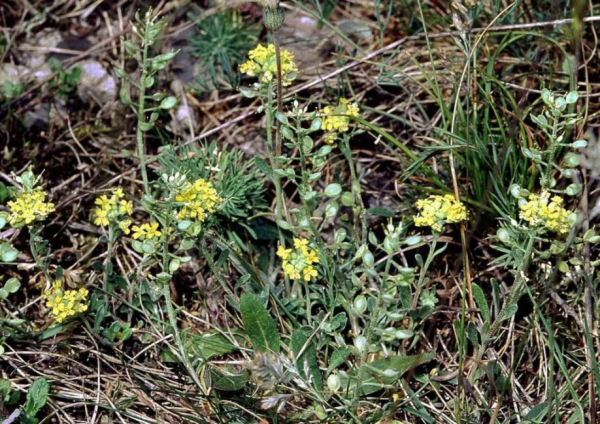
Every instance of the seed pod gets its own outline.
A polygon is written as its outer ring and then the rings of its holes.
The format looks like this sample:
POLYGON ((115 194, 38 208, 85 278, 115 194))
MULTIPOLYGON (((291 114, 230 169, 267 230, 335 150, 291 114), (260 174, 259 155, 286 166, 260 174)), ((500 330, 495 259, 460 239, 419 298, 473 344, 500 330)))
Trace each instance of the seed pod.
POLYGON ((263 11, 263 21, 265 26, 269 31, 274 32, 278 31, 283 25, 285 18, 285 14, 284 10, 280 7, 265 7, 263 11))
POLYGON ((361 314, 365 312, 367 308, 367 301, 365 297, 366 296, 360 295, 354 299, 354 308, 361 314))
POLYGON ((509 232, 504 228, 502 228, 497 232, 497 236, 501 242, 502 241, 504 243, 508 243, 511 241, 511 237, 509 232))
POLYGON ((331 374, 327 379, 327 385, 329 389, 335 392, 337 392, 341 386, 341 381, 339 377, 335 374, 331 374))
POLYGON ((362 352, 366 350, 367 346, 367 339, 363 336, 357 336, 354 341, 354 345, 356 349, 360 352, 362 352))

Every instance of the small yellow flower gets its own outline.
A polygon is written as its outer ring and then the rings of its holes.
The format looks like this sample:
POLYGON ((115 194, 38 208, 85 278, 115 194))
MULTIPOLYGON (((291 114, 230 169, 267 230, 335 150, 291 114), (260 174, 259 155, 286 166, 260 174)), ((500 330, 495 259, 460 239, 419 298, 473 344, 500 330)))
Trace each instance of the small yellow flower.
POLYGON ((110 211, 102 208, 96 208, 94 211, 95 218, 94 221, 95 225, 101 226, 105 226, 109 225, 108 212, 110 211))
POLYGON ((148 239, 159 238, 162 234, 162 232, 158 230, 159 225, 158 222, 154 222, 150 224, 143 224, 144 227, 146 232, 146 238, 148 239))
POLYGON ((132 222, 131 220, 127 219, 127 220, 119 222, 119 227, 123 233, 127 235, 130 234, 131 231, 129 227, 131 226, 132 222))
MULTIPOLYGON (((252 77, 258 77, 262 83, 268 83, 274 80, 277 70, 277 64, 275 50, 275 46, 270 43, 267 47, 259 45, 254 49, 249 52, 249 60, 240 66, 240 72, 252 77)), ((285 86, 289 85, 296 77, 298 70, 294 61, 294 57, 292 53, 285 49, 280 49, 282 84, 285 86)))
POLYGON ((283 260, 287 260, 290 256, 292 251, 292 249, 286 249, 282 246, 280 245, 278 248, 277 253, 276 251, 277 256, 281 257, 283 260))
POLYGON ((47 193, 42 189, 35 189, 24 191, 20 191, 14 201, 6 202, 10 212, 9 223, 14 227, 20 227, 24 225, 29 225, 35 221, 44 221, 50 213, 54 212, 55 208, 55 204, 46 201, 47 193))
POLYGON ((119 212, 124 215, 131 215, 133 212, 133 203, 130 201, 125 200, 121 200, 119 203, 119 212))
POLYGON ((284 275, 293 280, 297 280, 304 279, 305 281, 309 281, 318 276, 318 271, 311 265, 320 263, 316 251, 310 248, 308 240, 304 239, 294 238, 293 241, 294 249, 286 249, 279 245, 277 252, 277 256, 281 257, 283 261, 282 264, 284 275))
POLYGON ((110 199, 107 195, 103 195, 101 196, 95 200, 95 204, 99 206, 100 208, 105 209, 110 209, 112 205, 116 204, 117 199, 115 198, 117 197, 111 196, 110 199))
POLYGON ((124 197, 124 193, 121 187, 118 187, 118 188, 111 190, 113 191, 113 195, 120 199, 124 197))
POLYGON ((78 290, 63 290, 61 281, 57 280, 52 285, 51 289, 44 293, 43 298, 46 302, 46 306, 59 324, 67 318, 86 311, 88 309, 87 298, 89 293, 87 289, 81 288, 78 290))
MULTIPOLYGON (((112 190, 112 196, 103 195, 99 196, 94 202, 97 207, 93 210, 94 224, 100 226, 107 226, 112 223, 120 226, 120 222, 129 217, 133 212, 133 203, 125 199, 123 189, 119 187, 112 190)), ((126 235, 129 233, 124 231, 126 235)))
POLYGON ((467 209, 460 201, 456 201, 452 195, 438 196, 440 195, 432 195, 426 199, 416 201, 416 207, 419 211, 418 215, 414 216, 414 222, 416 226, 430 226, 434 231, 441 232, 445 224, 450 223, 457 223, 467 219, 467 209))
POLYGON ((539 195, 535 194, 531 194, 528 201, 520 206, 520 212, 519 217, 528 222, 531 227, 536 227, 556 232, 560 234, 565 234, 569 233, 571 225, 575 221, 576 217, 575 213, 569 211, 562 207, 563 199, 557 196, 550 198, 549 192, 544 191, 539 195))
POLYGON ((325 137, 325 142, 329 144, 334 143, 340 133, 343 133, 349 131, 350 116, 359 116, 359 110, 358 105, 345 98, 341 98, 337 106, 336 107, 326 106, 320 113, 323 119, 322 128, 326 132, 325 137))
POLYGON ((146 230, 145 225, 140 226, 134 225, 132 228, 133 232, 133 236, 132 234, 133 239, 138 240, 136 239, 144 240, 146 236, 146 230))
POLYGON ((181 208, 178 214, 178 219, 195 219, 203 223, 209 215, 215 212, 217 205, 222 201, 211 183, 203 179, 198 179, 193 184, 189 183, 181 192, 176 195, 175 200, 181 204, 181 208))

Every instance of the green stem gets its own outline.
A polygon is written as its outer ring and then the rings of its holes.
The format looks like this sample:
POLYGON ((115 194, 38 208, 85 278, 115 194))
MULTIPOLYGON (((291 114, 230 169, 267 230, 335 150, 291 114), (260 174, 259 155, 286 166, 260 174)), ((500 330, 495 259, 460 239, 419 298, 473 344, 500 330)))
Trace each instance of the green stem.
POLYGON ((356 205, 353 209, 354 211, 354 225, 356 237, 356 247, 358 248, 367 238, 368 227, 367 224, 365 210, 362 198, 361 184, 356 172, 356 170, 349 143, 349 135, 344 135, 340 148, 348 164, 351 176, 352 192, 353 196, 355 197, 356 205), (361 230, 359 233, 359 219, 361 230))
MULTIPOLYGON (((267 90, 267 103, 265 106, 265 110, 267 121, 267 148, 270 164, 273 171, 272 176, 272 180, 275 187, 276 203, 275 217, 277 222, 279 237, 279 242, 282 247, 285 248, 285 238, 278 222, 283 221, 283 211, 284 205, 283 192, 281 184, 281 178, 275 171, 279 168, 277 160, 278 155, 273 151, 273 127, 274 123, 273 110, 273 86, 269 83, 266 88, 267 90)), ((291 286, 288 278, 286 276, 285 280, 286 292, 291 294, 291 286)))
POLYGON ((48 281, 52 281, 51 277, 49 273, 47 264, 46 257, 40 258, 37 245, 35 241, 41 231, 41 229, 33 227, 28 227, 29 235, 29 243, 30 251, 37 267, 43 272, 47 280, 48 281))
POLYGON ((504 314, 506 309, 517 303, 522 293, 522 289, 526 280, 526 276, 531 260, 535 239, 534 235, 530 235, 525 249, 523 262, 519 270, 518 275, 512 288, 509 296, 495 320, 490 326, 486 336, 487 340, 491 339, 501 326, 502 321, 501 319, 504 314))
POLYGON ((412 309, 415 309, 423 287, 422 288, 426 275, 426 273, 433 260, 435 256, 435 250, 441 233, 434 231, 432 241, 428 255, 423 267, 420 272, 419 279, 417 283, 415 296, 412 302, 412 309))
POLYGON ((165 303, 170 325, 172 327, 176 345, 179 351, 176 356, 179 356, 181 361, 184 365, 188 373, 200 390, 204 393, 205 389, 201 383, 185 352, 185 348, 178 328, 176 311, 174 309, 170 291, 170 284, 168 283, 163 285, 163 294, 165 298, 165 303))
POLYGON ((559 144, 557 141, 558 135, 558 119, 555 115, 553 118, 552 133, 550 137, 550 142, 551 144, 548 150, 548 154, 546 158, 546 171, 542 173, 541 184, 543 189, 550 189, 550 179, 551 173, 553 169, 552 165, 554 162, 555 155, 559 144))
POLYGON ((137 128, 137 147, 145 195, 150 195, 149 186, 145 158, 144 132, 142 131, 141 124, 145 122, 145 114, 144 110, 145 102, 145 93, 146 89, 145 85, 148 74, 148 62, 147 58, 148 54, 148 40, 144 39, 143 44, 141 68, 140 90, 138 104, 137 119, 138 123, 137 128))
POLYGON ((205 258, 209 266, 211 272, 216 278, 225 292, 231 297, 231 299, 239 304, 239 299, 237 295, 231 290, 227 283, 222 276, 222 273, 217 269, 212 256, 208 250, 206 246, 204 236, 200 243, 200 251, 201 255, 205 258))
POLYGON ((366 369, 365 365, 367 360, 368 351, 372 340, 373 329, 377 322, 380 313, 383 296, 385 290, 382 284, 380 284, 380 289, 377 298, 374 311, 364 332, 364 336, 367 342, 365 348, 360 353, 358 367, 358 371, 351 411, 356 412, 359 405, 360 394, 363 382, 365 378, 366 369))
MULTIPOLYGON (((273 171, 273 181, 276 191, 276 209, 275 214, 278 221, 283 220, 283 207, 284 203, 283 198, 283 193, 281 185, 281 177, 278 176, 275 171, 279 168, 277 158, 280 154, 277 153, 278 146, 275 146, 275 152, 273 149, 273 125, 275 121, 273 114, 273 92, 271 84, 268 84, 267 89, 268 92, 267 97, 267 104, 265 109, 267 120, 267 140, 269 157, 273 171)), ((280 230, 280 232, 280 239, 284 238, 280 230)))
MULTIPOLYGON (((277 109, 278 113, 282 113, 282 107, 283 85, 282 76, 281 59, 280 46, 276 31, 272 33, 273 42, 275 49, 277 72, 277 109)), ((281 156, 281 126, 278 120, 277 122, 276 127, 276 146, 275 150, 276 156, 281 156)))
MULTIPOLYGON (((170 289, 170 282, 163 285, 163 294, 165 298, 166 310, 175 340, 176 345, 178 349, 181 362, 183 363, 188 373, 194 382, 203 393, 205 392, 204 386, 200 382, 197 375, 186 354, 185 347, 180 334, 177 322, 177 315, 173 305, 170 289)), ((163 226, 162 253, 162 272, 169 272, 169 253, 168 248, 170 235, 169 230, 171 222, 173 203, 168 201, 165 217, 165 221, 163 226)))
POLYGON ((104 273, 103 290, 107 292, 107 288, 109 277, 110 277, 109 272, 109 267, 111 263, 113 246, 114 246, 114 234, 112 222, 109 226, 108 241, 107 252, 107 256, 104 265, 104 273))

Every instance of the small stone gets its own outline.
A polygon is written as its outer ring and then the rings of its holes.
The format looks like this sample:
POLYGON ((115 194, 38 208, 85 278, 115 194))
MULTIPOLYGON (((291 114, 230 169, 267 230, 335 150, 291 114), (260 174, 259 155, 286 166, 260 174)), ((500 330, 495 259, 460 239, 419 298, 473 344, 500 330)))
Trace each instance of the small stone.
POLYGON ((80 98, 85 102, 96 102, 103 106, 104 104, 114 102, 117 97, 117 85, 114 77, 109 74, 102 64, 94 60, 87 60, 74 65, 81 69, 81 74, 77 86, 77 90, 80 98))
POLYGON ((0 66, 0 82, 8 81, 14 85, 16 85, 22 82, 24 77, 28 74, 26 67, 16 65, 9 63, 5 63, 0 66))

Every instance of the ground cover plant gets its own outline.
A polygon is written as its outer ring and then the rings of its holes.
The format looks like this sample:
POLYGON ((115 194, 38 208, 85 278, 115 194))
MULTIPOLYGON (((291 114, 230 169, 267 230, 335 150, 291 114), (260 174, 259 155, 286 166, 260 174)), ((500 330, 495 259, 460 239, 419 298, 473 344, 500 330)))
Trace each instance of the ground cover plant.
POLYGON ((0 131, 3 141, 0 193, 0 417, 1 423, 517 423, 597 423, 600 390, 598 320, 599 247, 598 148, 600 61, 597 48, 598 4, 579 0, 530 2, 397 0, 210 2, 74 2, 55 0, 0 4, 0 131))

